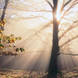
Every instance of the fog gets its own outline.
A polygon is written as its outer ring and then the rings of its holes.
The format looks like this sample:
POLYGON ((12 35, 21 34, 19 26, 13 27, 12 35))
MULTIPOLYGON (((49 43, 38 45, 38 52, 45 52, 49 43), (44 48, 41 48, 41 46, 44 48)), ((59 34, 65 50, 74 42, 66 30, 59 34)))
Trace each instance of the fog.
MULTIPOLYGON (((4 33, 7 35, 14 34, 15 36, 19 36, 22 37, 22 40, 16 42, 15 45, 18 47, 23 47, 25 49, 25 53, 23 55, 15 56, 0 56, 0 68, 7 68, 16 69, 33 70, 46 71, 48 68, 50 57, 52 45, 52 36, 53 30, 52 32, 53 27, 52 22, 52 11, 50 7, 46 1, 44 0, 9 0, 8 5, 6 11, 5 17, 6 21, 5 29, 4 33)), ((60 23, 59 30, 59 37, 70 27, 73 25, 74 26, 76 26, 69 31, 68 31, 61 37, 59 41, 60 51, 62 54, 61 53, 58 57, 58 64, 59 68, 65 69, 69 69, 68 70, 73 67, 76 67, 78 64, 78 56, 65 55, 68 53, 78 54, 78 22, 74 24, 72 23, 76 20, 78 20, 78 6, 76 6, 69 11, 71 12, 64 16, 64 17, 60 23), (73 38, 74 37, 76 38, 73 38)), ((3 9, 3 5, 4 7, 5 0, 0 0, 0 16, 1 16, 3 9)), ((64 10, 65 11, 66 7, 64 10)))

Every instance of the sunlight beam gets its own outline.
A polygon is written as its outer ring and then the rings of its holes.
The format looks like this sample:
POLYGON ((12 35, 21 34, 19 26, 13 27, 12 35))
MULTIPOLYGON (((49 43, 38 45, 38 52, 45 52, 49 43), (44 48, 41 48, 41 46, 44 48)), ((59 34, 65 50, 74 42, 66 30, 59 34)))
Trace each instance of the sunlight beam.
POLYGON ((56 13, 56 17, 59 22, 61 17, 62 13, 62 9, 64 4, 64 1, 62 0, 58 0, 57 10, 56 13))

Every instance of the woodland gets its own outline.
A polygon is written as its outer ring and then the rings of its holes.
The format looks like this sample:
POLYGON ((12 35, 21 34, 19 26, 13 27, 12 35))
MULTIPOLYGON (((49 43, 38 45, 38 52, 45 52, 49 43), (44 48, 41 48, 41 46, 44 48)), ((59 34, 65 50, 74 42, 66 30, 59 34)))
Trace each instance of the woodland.
POLYGON ((78 78, 78 0, 0 0, 0 78, 78 78))

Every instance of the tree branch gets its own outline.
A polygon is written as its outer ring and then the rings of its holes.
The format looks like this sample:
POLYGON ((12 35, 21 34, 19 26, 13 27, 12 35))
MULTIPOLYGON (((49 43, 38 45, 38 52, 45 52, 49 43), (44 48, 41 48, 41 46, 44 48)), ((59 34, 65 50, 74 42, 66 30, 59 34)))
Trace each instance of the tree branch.
POLYGON ((76 35, 76 36, 68 40, 64 43, 61 45, 59 46, 62 47, 70 42, 75 39, 78 38, 78 35, 76 35))
POLYGON ((65 11, 61 17, 61 19, 70 11, 72 7, 74 7, 77 3, 78 5, 78 0, 77 1, 73 1, 71 5, 70 4, 70 8, 69 6, 67 10, 65 10, 65 11))
POLYGON ((45 0, 50 6, 53 11, 53 5, 47 0, 45 0))
POLYGON ((57 55, 63 54, 64 55, 69 55, 74 56, 78 56, 78 54, 66 53, 59 52, 57 55))
POLYGON ((72 0, 70 0, 68 1, 64 4, 64 7, 68 5, 72 0))
MULTIPOLYGON (((44 27, 42 27, 29 35, 25 40, 27 41, 28 40, 33 38, 33 36, 38 35, 38 33, 42 32, 41 31, 49 26, 49 24, 53 23, 52 19, 51 21, 47 23, 44 25, 42 26, 44 27)), ((18 46, 20 44, 19 42, 18 46)), ((24 40, 23 39, 23 41, 24 41, 24 40)))
POLYGON ((59 40, 68 32, 73 29, 77 27, 78 27, 78 26, 73 26, 73 25, 69 27, 59 38, 59 40))

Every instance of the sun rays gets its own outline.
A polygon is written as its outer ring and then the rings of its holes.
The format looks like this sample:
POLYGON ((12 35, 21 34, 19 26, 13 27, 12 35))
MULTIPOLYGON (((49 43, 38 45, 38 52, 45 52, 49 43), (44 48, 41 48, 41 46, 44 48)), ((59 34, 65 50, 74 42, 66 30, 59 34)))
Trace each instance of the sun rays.
MULTIPOLYGON (((15 43, 19 46, 23 46, 25 47, 27 54, 23 55, 25 56, 13 57, 8 57, 10 58, 5 57, 3 61, 6 63, 1 62, 3 63, 2 65, 6 67, 6 65, 10 65, 9 67, 11 66, 13 68, 21 68, 26 69, 30 68, 30 69, 34 70, 35 66, 37 70, 38 66, 40 71, 41 69, 46 70, 48 67, 51 53, 52 41, 51 43, 52 39, 52 35, 53 31, 52 26, 53 28, 52 21, 52 14, 51 10, 49 13, 46 9, 42 11, 46 11, 45 12, 41 12, 42 8, 39 12, 35 12, 36 11, 35 9, 34 11, 34 12, 27 12, 26 10, 22 11, 21 10, 17 10, 18 8, 16 9, 14 5, 14 7, 10 5, 9 4, 10 8, 11 9, 7 9, 6 15, 6 19, 8 19, 7 26, 5 29, 5 33, 8 34, 12 32, 16 35, 19 35, 23 37, 23 40, 17 43, 15 43), (30 51, 27 52, 27 50, 28 50, 30 51), (29 52, 30 54, 27 53, 29 52), (50 24, 49 22, 50 20, 50 24), (13 60, 13 64, 12 62, 13 60)), ((73 17, 74 17, 76 20, 78 16, 74 16, 76 15, 73 13, 72 13, 69 15, 63 16, 65 17, 64 19, 60 21, 61 18, 63 13, 66 9, 65 8, 63 12, 63 7, 64 3, 63 0, 59 0, 57 8, 56 17, 58 21, 62 23, 61 25, 60 23, 59 29, 59 33, 62 33, 60 34, 59 35, 59 36, 63 34, 66 29, 71 25, 73 17), (65 26, 64 24, 65 21, 65 26)), ((60 60, 61 58, 61 64, 63 68, 68 67, 68 66, 69 61, 72 65, 72 57, 69 56, 65 57, 67 56, 61 57, 59 56, 60 60), (67 60, 68 58, 68 62, 67 60)), ((64 43, 64 41, 68 39, 71 35, 69 35, 73 32, 76 36, 75 31, 78 31, 76 30, 74 31, 68 32, 64 37, 63 36, 61 41, 60 39, 60 44, 64 43)), ((78 44, 76 42, 74 42, 74 45, 71 42, 72 47, 74 48, 73 50, 73 52, 76 50, 78 51, 77 49, 74 49, 78 46, 74 47, 75 44, 76 45, 78 44)), ((76 8, 71 10, 74 12, 75 10, 75 14, 78 9, 76 8)), ((36 7, 36 10, 37 8, 37 6, 36 5, 33 6, 36 7)), ((29 6, 30 10, 32 10, 31 7, 30 8, 29 6)), ((43 3, 39 4, 41 5, 42 4, 43 6, 43 3)), ((1 57, 0 57, 1 60, 3 58, 1 57)), ((19 5, 18 7, 20 8, 19 5)), ((38 7, 38 9, 39 8, 41 7, 38 7)), ((33 0, 35 1, 37 0, 33 0)), ((31 2, 30 4, 32 4, 31 2)), ((26 7, 25 5, 24 7, 26 7)))

